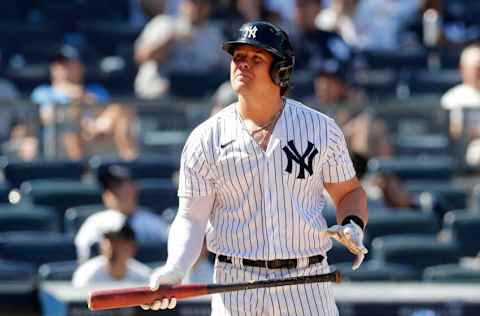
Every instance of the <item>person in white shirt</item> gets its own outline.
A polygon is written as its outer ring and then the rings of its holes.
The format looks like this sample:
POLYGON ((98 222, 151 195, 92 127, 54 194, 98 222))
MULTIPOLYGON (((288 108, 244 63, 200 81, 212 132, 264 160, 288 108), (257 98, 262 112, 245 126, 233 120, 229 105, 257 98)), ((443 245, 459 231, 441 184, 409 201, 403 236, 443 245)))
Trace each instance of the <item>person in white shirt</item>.
POLYGON ((137 241, 141 242, 155 240, 161 240, 166 241, 168 237, 169 224, 160 216, 138 207, 138 194, 135 181, 129 170, 125 167, 118 165, 111 165, 98 175, 98 180, 103 189, 102 198, 107 209, 89 216, 81 226, 75 238, 75 243, 77 250, 77 257, 80 262, 87 260, 90 256, 90 250, 93 244, 99 241, 104 233, 113 229, 117 229, 123 225, 128 220, 129 224, 136 233, 137 241))
POLYGON ((124 225, 120 229, 109 231, 103 234, 103 238, 100 244, 100 255, 89 260, 78 267, 74 273, 72 280, 72 285, 76 287, 83 287, 100 283, 147 283, 151 270, 149 267, 133 259, 136 252, 135 232, 128 225, 124 225))
MULTIPOLYGON (((450 135, 455 139, 459 139, 462 135, 463 125, 464 121, 462 108, 480 108, 480 44, 473 44, 466 47, 462 52, 460 59, 460 71, 462 78, 462 82, 447 91, 441 98, 441 105, 443 109, 450 111, 450 135)), ((469 131, 470 141, 466 150, 466 162, 470 165, 480 165, 480 129, 469 131)), ((480 126, 472 121, 469 126, 480 126)))

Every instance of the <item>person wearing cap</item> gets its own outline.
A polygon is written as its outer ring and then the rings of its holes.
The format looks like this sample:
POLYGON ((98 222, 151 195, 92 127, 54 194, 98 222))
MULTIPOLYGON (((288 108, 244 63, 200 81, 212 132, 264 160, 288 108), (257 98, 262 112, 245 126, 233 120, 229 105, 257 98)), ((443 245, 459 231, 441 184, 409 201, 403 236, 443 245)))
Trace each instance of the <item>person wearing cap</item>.
MULTIPOLYGON (((286 32, 274 24, 263 21, 252 21, 241 26, 235 40, 223 43, 223 49, 231 56, 230 71, 230 83, 239 99, 202 123, 192 131, 182 152, 178 191, 179 205, 176 217, 171 226, 168 241, 168 256, 166 264, 154 270, 150 279, 150 290, 156 290, 160 285, 180 283, 201 252, 203 241, 206 236, 208 250, 216 255, 213 282, 219 284, 234 283, 330 273, 327 255, 332 246, 331 238, 335 238, 356 256, 351 268, 358 269, 368 251, 363 243, 364 229, 368 220, 367 197, 356 176, 341 129, 332 119, 286 96, 295 63, 295 54, 286 32), (328 228, 322 213, 325 205, 325 191, 330 195, 336 208, 337 225, 328 228)), ((212 294, 212 315, 312 315, 338 316, 331 284, 327 282, 251 290, 235 293, 212 294)), ((156 301, 141 307, 156 310, 176 307, 176 297, 161 297, 156 301)))
POLYGON ((70 45, 63 45, 57 51, 50 66, 50 72, 51 84, 43 84, 35 88, 31 95, 31 100, 40 106, 40 115, 43 125, 47 126, 57 123, 62 139, 66 155, 72 159, 83 159, 88 153, 88 148, 94 141, 107 137, 112 139, 115 143, 119 156, 125 159, 132 159, 138 155, 136 141, 132 131, 132 123, 135 118, 134 111, 126 105, 115 103, 110 103, 108 91, 102 86, 98 84, 85 83, 85 67, 81 53, 78 49, 70 45))
POLYGON ((182 0, 179 5, 179 16, 175 17, 165 14, 159 14, 147 24, 136 41, 134 54, 135 60, 139 66, 139 70, 135 79, 135 92, 138 97, 146 99, 158 98, 168 94, 170 87, 169 75, 176 72, 185 73, 205 73, 219 68, 223 70, 227 64, 225 56, 210 48, 220 46, 223 40, 223 35, 220 28, 208 21, 212 7, 212 0, 182 0))
POLYGON ((72 280, 72 285, 76 287, 83 287, 93 285, 97 285, 100 283, 108 283, 117 286, 119 282, 128 283, 147 283, 151 272, 149 267, 134 259, 137 247, 134 230, 126 224, 116 229, 105 231, 100 242, 100 254, 93 258, 82 264, 75 270, 72 280))
POLYGON ((77 258, 81 263, 90 257, 90 252, 92 245, 99 241, 105 232, 123 226, 127 220, 129 224, 135 232, 138 242, 151 241, 166 241, 168 234, 169 225, 162 217, 142 208, 138 206, 138 193, 135 180, 131 174, 128 168, 118 165, 111 165, 98 175, 98 180, 103 190, 102 196, 103 202, 107 209, 89 216, 81 226, 75 238, 75 243, 77 250, 77 258))

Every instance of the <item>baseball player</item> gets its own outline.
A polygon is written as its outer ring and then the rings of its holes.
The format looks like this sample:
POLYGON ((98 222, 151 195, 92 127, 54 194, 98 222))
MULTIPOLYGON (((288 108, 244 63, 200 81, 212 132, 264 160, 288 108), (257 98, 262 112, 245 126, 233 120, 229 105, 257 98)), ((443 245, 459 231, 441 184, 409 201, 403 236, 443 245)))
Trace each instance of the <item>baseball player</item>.
MULTIPOLYGON (((232 55, 230 78, 231 84, 238 97, 238 101, 225 108, 194 129, 186 143, 181 160, 178 213, 170 229, 167 262, 151 275, 150 286, 154 291, 161 284, 175 284, 180 282, 199 254, 206 233, 208 250, 216 254, 214 283, 232 283, 324 273, 328 273, 327 253, 331 246, 331 237, 336 238, 357 256, 352 268, 357 269, 367 252, 363 244, 363 232, 368 218, 366 195, 355 175, 342 132, 332 119, 298 102, 283 96, 288 87, 294 64, 294 54, 286 33, 276 26, 266 22, 251 22, 242 26, 237 40, 224 43, 223 49, 232 55), (324 189, 336 205, 338 225, 328 228, 321 212, 325 204, 324 189)), ((212 315, 338 315, 330 283, 311 284, 259 289, 212 295, 212 315)), ((142 308, 159 310, 176 306, 175 298, 164 298, 142 308)))

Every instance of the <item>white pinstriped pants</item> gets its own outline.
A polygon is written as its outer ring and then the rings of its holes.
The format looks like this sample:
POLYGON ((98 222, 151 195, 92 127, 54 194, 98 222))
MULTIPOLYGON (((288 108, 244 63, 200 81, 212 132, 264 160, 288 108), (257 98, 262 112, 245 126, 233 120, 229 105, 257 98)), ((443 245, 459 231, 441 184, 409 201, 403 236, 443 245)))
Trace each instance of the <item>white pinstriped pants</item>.
MULTIPOLYGON (((333 291, 330 283, 313 283, 307 284, 255 289, 212 295, 212 316, 248 316, 252 315, 271 316, 287 315, 292 316, 335 316, 339 315, 334 299, 333 291)), ((235 283, 253 280, 260 280, 282 278, 327 273, 331 271, 325 259, 322 263, 315 264, 305 268, 293 269, 270 269, 244 266, 216 261, 214 273, 215 283, 235 283)))

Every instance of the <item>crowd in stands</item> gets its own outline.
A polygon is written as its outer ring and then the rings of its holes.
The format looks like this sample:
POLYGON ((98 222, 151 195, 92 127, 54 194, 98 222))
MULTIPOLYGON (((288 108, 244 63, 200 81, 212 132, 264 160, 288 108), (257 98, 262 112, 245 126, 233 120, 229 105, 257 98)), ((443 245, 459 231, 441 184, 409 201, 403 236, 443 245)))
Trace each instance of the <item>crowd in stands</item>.
MULTIPOLYGON (((480 104, 480 2, 472 0, 455 1, 427 0, 128 0, 83 1, 19 0, 0 3, 0 138, 2 154, 7 160, 27 164, 48 156, 49 142, 54 142, 55 158, 86 162, 102 148, 109 148, 118 163, 96 174, 101 207, 84 220, 74 233, 75 259, 73 284, 83 286, 99 280, 145 281, 157 262, 140 260, 144 254, 155 250, 141 248, 155 240, 165 243, 171 218, 164 216, 168 211, 143 208, 141 187, 131 169, 121 164, 140 162, 145 158, 144 143, 138 125, 142 118, 138 105, 145 101, 151 107, 170 105, 159 119, 176 122, 168 114, 180 109, 179 100, 193 103, 200 100, 208 105, 199 116, 208 117, 237 100, 228 81, 229 57, 221 48, 222 42, 232 36, 243 22, 255 20, 270 20, 286 29, 295 47, 296 57, 291 89, 286 93, 335 118, 344 132, 357 173, 364 183, 371 203, 371 215, 390 229, 407 216, 411 226, 417 220, 429 229, 406 229, 410 233, 429 234, 430 239, 419 239, 422 246, 450 240, 456 242, 451 263, 459 264, 461 256, 477 257, 468 268, 480 273, 480 248, 461 238, 462 219, 468 217, 480 231, 480 194, 473 189, 474 181, 457 187, 453 177, 459 176, 475 178, 480 170, 480 114, 474 115, 480 104), (416 122, 425 111, 428 121, 447 117, 435 131, 416 122), (20 105, 26 102, 35 115, 25 114, 20 105), (467 108, 473 111, 467 120, 463 111, 467 108), (402 114, 408 114, 410 121, 400 122, 402 114), (400 140, 404 135, 408 136, 407 147, 400 140), (386 219, 380 209, 394 216, 386 219), (422 97, 430 104, 422 109, 422 97), (463 246, 472 248, 462 253, 463 246)), ((187 282, 200 282, 209 278, 212 265, 204 248, 202 254, 187 282)), ((5 191, 10 199, 27 187, 10 183, 4 167, 5 191)), ((165 187, 162 181, 152 183, 155 190, 165 187)), ((377 237, 372 227, 368 246, 377 237)), ((382 248, 386 257, 388 240, 382 240, 382 248)), ((368 262, 363 269, 382 269, 368 262)), ((174 187, 173 176, 168 175, 168 188, 174 187)), ((405 275, 406 280, 422 279, 417 275, 405 275)), ((177 200, 174 192, 167 198, 177 200)))

